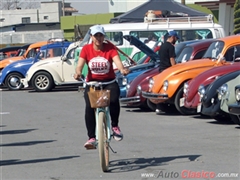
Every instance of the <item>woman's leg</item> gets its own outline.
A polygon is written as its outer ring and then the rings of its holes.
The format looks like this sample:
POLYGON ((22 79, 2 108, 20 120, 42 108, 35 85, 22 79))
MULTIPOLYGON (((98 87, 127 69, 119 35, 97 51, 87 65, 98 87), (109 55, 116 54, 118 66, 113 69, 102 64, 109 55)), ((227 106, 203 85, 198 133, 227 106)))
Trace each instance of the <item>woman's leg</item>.
POLYGON ((105 87, 105 89, 109 89, 110 91, 110 105, 109 107, 110 111, 111 123, 112 127, 116 127, 118 126, 120 110, 119 98, 120 94, 120 90, 118 85, 116 81, 115 83, 110 84, 105 87))
POLYGON ((84 97, 86 106, 85 107, 85 122, 86 126, 89 139, 91 138, 95 138, 96 137, 95 134, 95 128, 96 124, 95 117, 95 113, 93 108, 91 108, 90 101, 88 96, 89 86, 86 86, 84 93, 84 97))

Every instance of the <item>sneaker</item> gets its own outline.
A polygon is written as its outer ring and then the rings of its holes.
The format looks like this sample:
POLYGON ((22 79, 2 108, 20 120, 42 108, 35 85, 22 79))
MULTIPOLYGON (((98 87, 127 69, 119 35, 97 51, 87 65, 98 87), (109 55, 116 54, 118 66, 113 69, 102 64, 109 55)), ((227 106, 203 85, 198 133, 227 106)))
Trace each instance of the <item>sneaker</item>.
POLYGON ((117 141, 121 141, 123 138, 123 134, 122 134, 120 129, 117 125, 117 127, 112 127, 113 134, 113 138, 117 141))
POLYGON ((94 138, 90 138, 84 145, 84 146, 87 150, 92 149, 96 149, 96 139, 94 138))

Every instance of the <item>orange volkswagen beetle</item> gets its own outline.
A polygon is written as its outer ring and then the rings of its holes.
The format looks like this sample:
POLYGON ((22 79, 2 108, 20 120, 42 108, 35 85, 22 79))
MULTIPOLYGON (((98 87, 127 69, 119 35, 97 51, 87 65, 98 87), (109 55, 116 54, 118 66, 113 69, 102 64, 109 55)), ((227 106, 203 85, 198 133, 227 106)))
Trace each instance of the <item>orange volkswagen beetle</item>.
POLYGON ((41 46, 45 45, 49 43, 48 41, 42 41, 40 42, 39 42, 31 44, 23 55, 24 56, 19 56, 11 57, 4 59, 1 61, 0 62, 0 71, 9 64, 16 61, 32 57, 36 57, 35 56, 37 52, 37 50, 39 50, 41 46))
POLYGON ((164 111, 164 109, 174 107, 182 114, 192 114, 196 113, 195 110, 186 108, 186 107, 180 105, 182 103, 180 100, 183 96, 183 87, 185 82, 195 77, 202 72, 216 66, 222 66, 234 62, 233 55, 236 49, 236 46, 240 45, 240 35, 233 35, 222 38, 218 39, 210 45, 208 49, 205 53, 202 59, 191 61, 184 63, 175 65, 171 67, 156 75, 149 79, 149 91, 142 91, 142 96, 148 99, 149 106, 155 104, 159 104, 160 110, 164 111))

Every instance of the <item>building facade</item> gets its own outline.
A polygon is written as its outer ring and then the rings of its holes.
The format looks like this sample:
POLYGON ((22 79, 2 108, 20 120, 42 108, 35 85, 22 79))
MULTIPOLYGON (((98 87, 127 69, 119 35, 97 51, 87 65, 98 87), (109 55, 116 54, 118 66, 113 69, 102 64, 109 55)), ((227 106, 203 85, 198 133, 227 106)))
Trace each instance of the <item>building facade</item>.
POLYGON ((63 5, 61 1, 55 1, 53 2, 43 2, 40 4, 40 8, 36 9, 25 9, 3 10, 0 11, 0 44, 31 43, 35 42, 49 39, 54 37, 63 38, 63 33, 60 26, 60 20, 63 15, 67 16, 71 16, 73 12, 76 12, 77 10, 71 7, 69 3, 65 3, 63 9, 63 5))

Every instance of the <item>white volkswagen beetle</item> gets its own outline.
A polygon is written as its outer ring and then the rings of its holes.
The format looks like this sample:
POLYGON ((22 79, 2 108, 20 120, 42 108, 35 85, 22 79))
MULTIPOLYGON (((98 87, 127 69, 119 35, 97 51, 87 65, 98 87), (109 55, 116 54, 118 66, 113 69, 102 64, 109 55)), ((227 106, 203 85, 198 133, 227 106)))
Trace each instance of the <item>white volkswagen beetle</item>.
POLYGON ((25 88, 30 86, 34 88, 36 91, 40 92, 44 92, 52 90, 55 86, 72 85, 79 85, 83 83, 74 79, 73 76, 75 72, 75 61, 74 54, 75 50, 79 45, 78 41, 77 43, 72 43, 68 48, 64 56, 60 57, 56 57, 47 59, 43 61, 40 61, 32 65, 28 71, 25 77, 26 78, 20 79, 23 84, 25 88))

